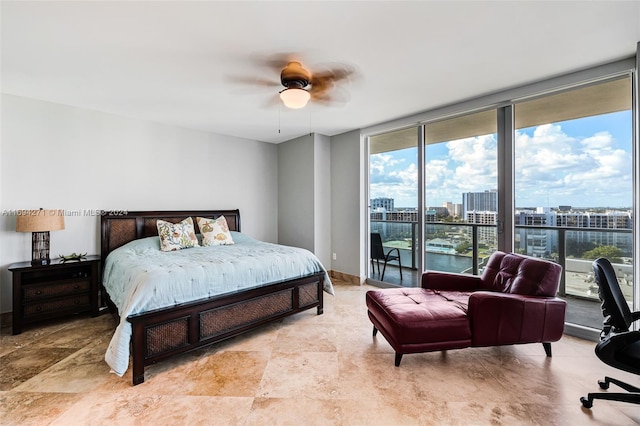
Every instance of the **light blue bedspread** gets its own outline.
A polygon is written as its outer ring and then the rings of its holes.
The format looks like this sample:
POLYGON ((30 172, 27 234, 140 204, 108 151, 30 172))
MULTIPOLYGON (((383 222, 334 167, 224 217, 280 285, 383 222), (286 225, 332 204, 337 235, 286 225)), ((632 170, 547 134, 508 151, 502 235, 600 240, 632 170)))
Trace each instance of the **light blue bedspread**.
POLYGON ((187 302, 295 278, 322 271, 325 273, 324 290, 334 295, 332 284, 326 270, 314 254, 304 249, 263 242, 237 232, 231 232, 235 245, 196 247, 170 252, 160 251, 159 237, 151 237, 133 241, 111 252, 106 259, 103 278, 104 287, 119 311, 120 321, 105 355, 105 360, 115 373, 121 376, 126 372, 129 362, 129 346, 131 334, 131 324, 125 319, 130 315, 187 302))

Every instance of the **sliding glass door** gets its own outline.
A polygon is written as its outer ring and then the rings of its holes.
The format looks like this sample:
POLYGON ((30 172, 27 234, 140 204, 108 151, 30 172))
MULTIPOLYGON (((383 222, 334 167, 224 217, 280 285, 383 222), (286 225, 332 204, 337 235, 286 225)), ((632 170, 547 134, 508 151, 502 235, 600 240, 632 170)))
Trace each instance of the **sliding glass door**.
POLYGON ((418 211, 418 151, 419 131, 418 127, 415 127, 369 137, 369 223, 370 229, 369 250, 370 258, 369 277, 374 280, 402 286, 416 286, 418 282, 418 265, 417 253, 419 216, 418 211))

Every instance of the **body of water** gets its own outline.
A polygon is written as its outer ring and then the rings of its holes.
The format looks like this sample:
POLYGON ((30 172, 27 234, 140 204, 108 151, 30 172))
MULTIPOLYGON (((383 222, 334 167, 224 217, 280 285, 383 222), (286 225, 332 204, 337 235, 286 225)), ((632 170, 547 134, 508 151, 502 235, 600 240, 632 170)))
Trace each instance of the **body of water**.
POLYGON ((473 267, 473 257, 448 254, 427 252, 426 257, 427 264, 426 267, 427 270, 436 270, 448 272, 471 272, 473 267))
MULTIPOLYGON (((448 272, 470 272, 472 269, 472 258, 468 256, 464 256, 434 252, 428 251, 426 258, 427 262, 426 269, 436 270, 448 272)), ((412 253, 410 249, 400 249, 402 265, 405 267, 412 267, 412 253)))

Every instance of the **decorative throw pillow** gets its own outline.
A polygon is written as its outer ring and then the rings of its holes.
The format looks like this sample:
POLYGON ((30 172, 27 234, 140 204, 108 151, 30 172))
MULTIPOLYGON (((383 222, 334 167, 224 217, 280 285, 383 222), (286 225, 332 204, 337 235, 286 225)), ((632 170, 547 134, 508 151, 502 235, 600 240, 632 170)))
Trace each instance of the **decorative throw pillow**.
POLYGON ((216 219, 202 218, 198 216, 197 221, 201 233, 203 237, 203 246, 231 245, 234 244, 225 216, 220 216, 216 219))
POLYGON ((160 247, 162 251, 176 251, 184 248, 197 247, 199 246, 191 216, 176 224, 158 219, 156 223, 158 231, 158 234, 160 238, 160 247))

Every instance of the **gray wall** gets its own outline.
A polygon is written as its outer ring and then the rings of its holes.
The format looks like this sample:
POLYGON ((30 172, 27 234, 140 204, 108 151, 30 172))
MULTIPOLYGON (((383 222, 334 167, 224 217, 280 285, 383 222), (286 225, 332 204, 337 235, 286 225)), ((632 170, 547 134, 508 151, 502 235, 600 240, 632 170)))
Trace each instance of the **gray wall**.
POLYGON ((51 208, 82 212, 77 216, 65 216, 66 230, 51 232, 51 256, 76 252, 99 253, 99 216, 83 214, 84 210, 109 209, 144 210, 211 209, 240 209, 243 232, 261 240, 277 242, 278 234, 278 157, 278 148, 274 144, 179 128, 10 95, 2 95, 0 153, 0 311, 11 311, 11 277, 7 269, 10 263, 31 260, 31 234, 15 232, 15 215, 10 214, 13 209, 51 208))
POLYGON ((331 250, 332 250, 331 237, 331 138, 324 135, 314 134, 314 207, 315 220, 314 227, 314 252, 327 269, 331 269, 331 250))
POLYGON ((310 249, 316 255, 327 269, 331 269, 331 139, 326 135, 312 134, 278 144, 278 243, 310 249))
POLYGON ((362 164, 364 153, 359 130, 331 137, 331 230, 332 252, 336 254, 336 260, 332 261, 331 266, 332 270, 360 277, 361 281, 365 278, 366 269, 363 269, 364 259, 364 217, 363 172, 362 164))
POLYGON ((304 248, 313 252, 314 248, 314 138, 311 134, 285 142, 277 145, 278 161, 278 181, 277 185, 278 197, 278 242, 282 244, 304 248))

